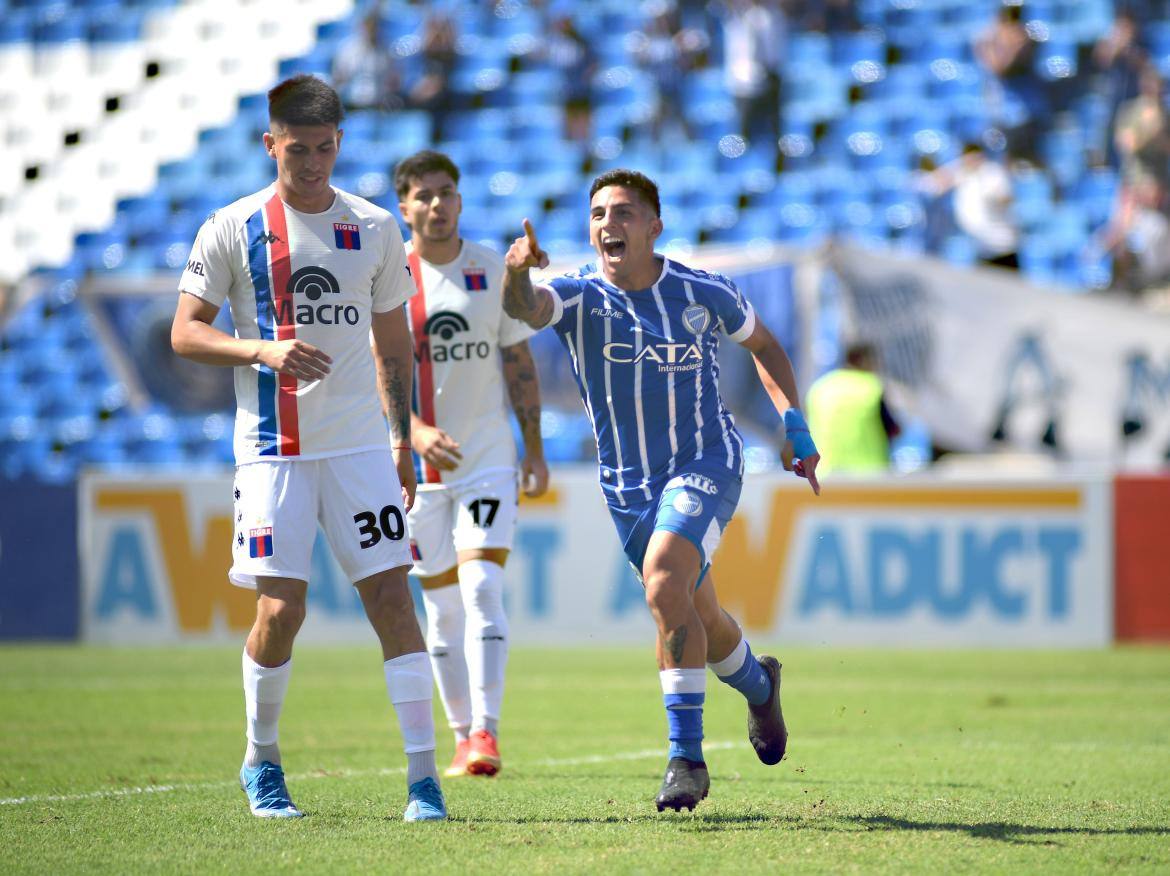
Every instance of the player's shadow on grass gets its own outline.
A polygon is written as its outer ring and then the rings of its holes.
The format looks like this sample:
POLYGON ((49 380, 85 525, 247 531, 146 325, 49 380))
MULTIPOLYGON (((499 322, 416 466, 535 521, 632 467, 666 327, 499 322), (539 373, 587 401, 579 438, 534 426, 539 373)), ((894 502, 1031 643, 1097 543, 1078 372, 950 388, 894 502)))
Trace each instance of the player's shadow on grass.
POLYGON ((1050 827, 1002 822, 968 823, 933 821, 918 821, 887 816, 853 816, 846 819, 870 830, 937 832, 941 831, 965 833, 975 839, 990 839, 1013 844, 1029 845, 1038 843, 1054 843, 1058 838, 1066 836, 1132 836, 1170 834, 1170 825, 1141 827, 1098 828, 1088 827, 1050 827))
POLYGON ((695 830, 718 830, 729 827, 744 829, 776 829, 777 816, 758 813, 732 814, 728 813, 705 813, 700 808, 693 812, 655 812, 652 804, 647 807, 649 811, 632 814, 621 814, 586 816, 563 816, 536 814, 529 816, 496 816, 488 817, 478 814, 471 816, 450 815, 448 821, 475 824, 489 823, 522 825, 529 824, 565 825, 644 824, 678 820, 685 827, 695 830))

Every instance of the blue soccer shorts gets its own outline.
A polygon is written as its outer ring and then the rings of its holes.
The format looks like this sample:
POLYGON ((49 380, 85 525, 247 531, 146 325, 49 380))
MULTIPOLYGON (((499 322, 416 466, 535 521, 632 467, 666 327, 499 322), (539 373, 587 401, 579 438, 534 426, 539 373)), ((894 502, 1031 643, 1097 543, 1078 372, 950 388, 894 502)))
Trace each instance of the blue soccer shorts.
POLYGON ((647 546, 654 532, 661 530, 676 533, 694 544, 700 554, 701 571, 696 586, 702 581, 728 522, 734 513, 741 493, 742 479, 738 473, 722 468, 689 466, 665 481, 657 500, 623 506, 609 504, 609 510, 623 545, 624 551, 640 581, 647 546))

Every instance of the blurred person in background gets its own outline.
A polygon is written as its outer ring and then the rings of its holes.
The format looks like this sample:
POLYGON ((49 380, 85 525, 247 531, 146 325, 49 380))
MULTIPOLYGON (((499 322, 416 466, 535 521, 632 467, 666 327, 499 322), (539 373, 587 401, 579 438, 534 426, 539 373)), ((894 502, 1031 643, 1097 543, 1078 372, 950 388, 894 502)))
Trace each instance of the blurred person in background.
POLYGON ((1120 202, 1119 208, 1099 237, 1101 248, 1112 256, 1112 275, 1110 289, 1117 291, 1137 294, 1151 287, 1167 284, 1170 280, 1170 208, 1163 188, 1153 179, 1147 178, 1134 184, 1120 202))
POLYGON ((543 53, 548 64, 559 71, 563 89, 563 96, 565 111, 565 139, 581 142, 589 140, 592 132, 592 81, 598 66, 596 54, 583 35, 578 31, 572 17, 565 15, 553 17, 547 33, 543 53))
POLYGON ((751 143, 770 143, 772 149, 777 148, 781 123, 782 72, 787 38, 787 19, 779 3, 762 0, 727 0, 721 6, 721 14, 725 85, 737 108, 741 136, 751 143))
MULTIPOLYGON (((1107 108, 1107 132, 1112 132, 1115 127, 1118 110, 1122 103, 1138 96, 1141 71, 1147 63, 1147 54, 1140 41, 1140 26, 1134 10, 1124 9, 1118 10, 1109 30, 1094 44, 1091 56, 1094 90, 1104 98, 1107 108)), ((1118 158, 1114 142, 1107 138, 1106 142, 1095 144, 1094 148, 1101 162, 1116 167, 1118 158)))
POLYGON ((407 582, 411 559, 405 524, 416 486, 410 443, 411 345, 403 304, 414 292, 398 225, 387 211, 329 185, 341 142, 342 104, 336 92, 320 79, 304 75, 285 80, 269 92, 269 127, 262 140, 278 174, 275 183, 212 214, 201 228, 182 276, 170 341, 176 354, 204 364, 234 368, 237 403, 235 435, 235 532, 229 581, 257 592, 256 617, 242 656, 247 745, 239 780, 256 817, 300 817, 286 786, 278 738, 278 723, 289 682, 294 641, 304 619, 313 548, 320 525, 340 566, 353 583, 381 645, 385 685, 398 720, 407 758, 407 821, 441 820, 447 815, 435 764, 432 675, 407 582), (229 335, 212 325, 225 300, 229 302, 236 335, 229 335), (389 414, 389 441, 382 409, 389 414))
POLYGON ((333 82, 347 110, 388 110, 400 108, 404 105, 399 71, 391 52, 381 41, 379 13, 374 8, 362 18, 359 30, 339 47, 332 68, 333 82))
POLYGON ((1156 187, 1158 199, 1165 199, 1170 191, 1170 111, 1166 108, 1162 78, 1154 66, 1148 63, 1140 74, 1138 96, 1122 104, 1118 111, 1114 131, 1114 138, 1121 165, 1123 201, 1133 197, 1136 190, 1141 189, 1147 203, 1156 187))
POLYGON ((975 241, 977 260, 985 264, 1014 270, 1019 268, 1018 251, 1020 233, 1013 215, 1013 191, 1010 173, 1002 163, 991 158, 979 144, 968 142, 959 158, 925 175, 921 184, 928 194, 937 198, 953 191, 953 218, 955 226, 975 241))
POLYGON ((400 213, 411 230, 407 259, 418 294, 407 304, 416 357, 416 411, 412 415, 411 438, 418 466, 419 488, 408 520, 415 575, 420 579, 427 619, 427 646, 448 722, 455 735, 455 756, 445 776, 495 775, 501 767, 498 739, 508 653, 508 625, 504 610, 504 569, 515 535, 519 478, 529 498, 544 494, 549 480, 540 428, 541 410, 538 375, 526 339, 534 333, 528 325, 504 315, 499 284, 504 270, 501 256, 459 235, 459 170, 447 155, 426 149, 401 161, 394 170, 400 213), (524 455, 517 468, 517 451, 508 419, 505 390, 524 441, 524 455), (450 325, 461 319, 460 330, 450 336, 450 325))
POLYGON ((1008 155, 1037 164, 1036 142, 1038 134, 1050 115, 1050 102, 1045 84, 1035 72, 1036 44, 1023 22, 1023 7, 1021 3, 1004 2, 992 25, 975 40, 974 49, 976 58, 990 75, 987 100, 991 123, 1005 135, 1008 155))
POLYGON ((822 473, 879 474, 888 470, 890 462, 890 440, 900 434, 901 429, 886 403, 883 383, 879 375, 877 351, 869 342, 859 342, 848 344, 843 364, 819 377, 806 392, 805 401, 810 429, 818 435, 821 460, 818 470, 822 473))
POLYGON ((457 34, 455 23, 451 16, 442 12, 430 11, 424 21, 421 34, 422 75, 409 87, 408 100, 412 107, 425 110, 432 115, 433 139, 437 141, 448 135, 444 127, 446 117, 452 108, 452 100, 449 88, 449 82, 457 60, 456 50, 457 34))
POLYGON ((592 420, 597 443, 600 487, 627 557, 644 586, 646 602, 656 625, 659 675, 668 726, 668 764, 656 802, 657 809, 692 809, 708 795, 709 777, 702 749, 706 667, 748 700, 748 738, 762 763, 777 764, 785 753, 787 736, 780 705, 780 663, 772 656, 754 657, 737 622, 719 606, 708 565, 739 500, 744 470, 744 443, 719 393, 717 353, 721 334, 750 350, 760 380, 786 427, 785 453, 792 469, 819 494, 816 469, 819 456, 800 410, 795 378, 787 354, 744 296, 726 277, 689 268, 655 253, 654 246, 663 229, 657 185, 642 173, 618 168, 595 178, 590 189, 590 239, 598 262, 534 287, 528 270, 549 265, 530 222, 505 256, 504 309, 535 329, 552 327, 571 358, 583 403, 592 420))
POLYGON ((639 64, 648 71, 654 80, 656 88, 656 101, 651 133, 657 141, 673 129, 688 139, 692 139, 691 127, 683 108, 683 85, 688 72, 693 69, 696 59, 706 47, 705 35, 689 29, 683 29, 673 0, 653 0, 646 8, 649 20, 635 45, 634 55, 639 64))

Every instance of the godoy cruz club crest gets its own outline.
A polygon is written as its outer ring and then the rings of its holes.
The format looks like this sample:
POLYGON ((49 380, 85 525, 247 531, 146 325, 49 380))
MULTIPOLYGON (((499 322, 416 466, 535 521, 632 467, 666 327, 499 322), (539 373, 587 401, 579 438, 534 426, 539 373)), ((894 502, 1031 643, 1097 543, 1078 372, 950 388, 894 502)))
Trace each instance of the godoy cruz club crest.
POLYGON ((706 331, 710 324, 710 313, 705 307, 695 304, 687 307, 682 314, 682 321, 684 326, 691 332, 697 335, 706 331))

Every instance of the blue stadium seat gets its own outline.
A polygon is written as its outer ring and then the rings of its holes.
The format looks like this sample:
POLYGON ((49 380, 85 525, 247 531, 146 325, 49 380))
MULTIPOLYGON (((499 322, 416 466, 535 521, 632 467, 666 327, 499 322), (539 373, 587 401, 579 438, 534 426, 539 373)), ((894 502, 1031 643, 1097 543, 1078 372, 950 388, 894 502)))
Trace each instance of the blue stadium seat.
POLYGON ((746 243, 759 240, 776 240, 778 236, 779 220, 776 211, 766 207, 750 207, 739 210, 735 223, 729 227, 712 229, 708 238, 713 242, 726 243, 746 243))
POLYGON ((785 61, 786 73, 793 68, 801 69, 813 66, 832 66, 834 62, 830 40, 826 34, 814 32, 791 32, 788 39, 788 53, 785 61))
POLYGON ((380 142, 390 141, 408 153, 420 150, 430 145, 432 134, 432 120, 430 114, 420 110, 402 110, 387 114, 383 118, 378 132, 380 142))
POLYGON ((1091 227, 1095 227, 1105 224, 1111 217, 1115 208, 1119 182, 1116 174, 1111 168, 1099 166, 1090 168, 1079 179, 1074 193, 1075 201, 1086 217, 1091 227))
POLYGON ((1041 222, 1049 215, 1053 200, 1053 187, 1048 175, 1042 170, 1014 173, 1012 180, 1013 192, 1013 212, 1018 222, 1026 228, 1034 226, 1041 222))

